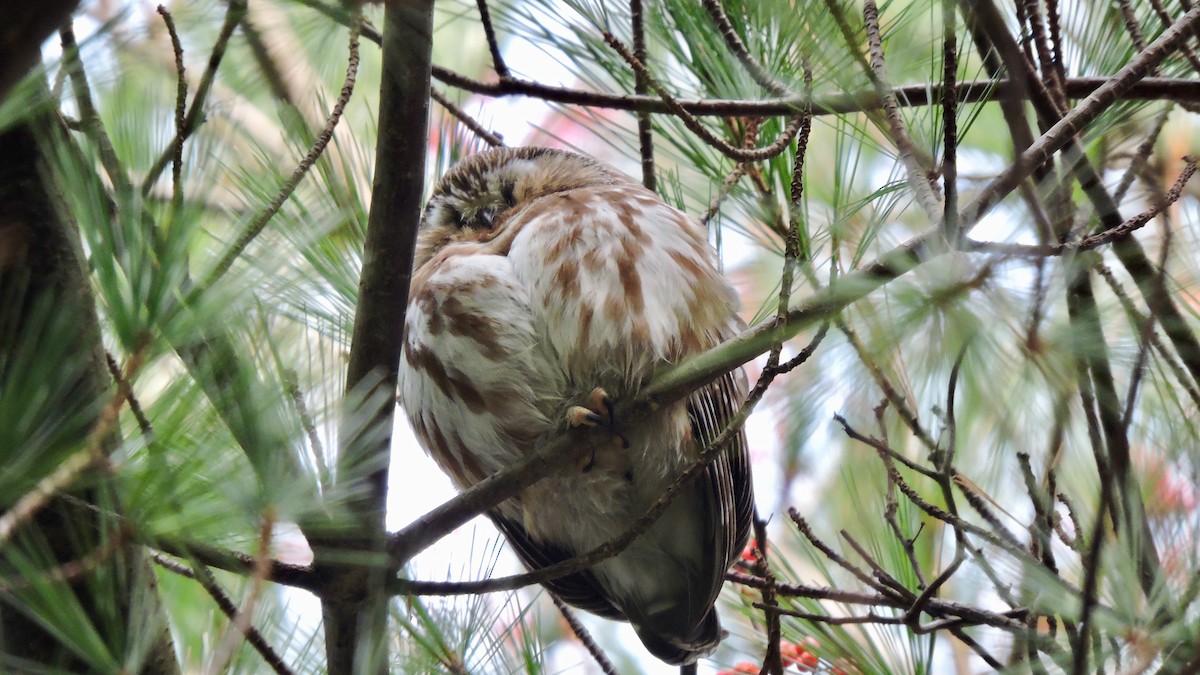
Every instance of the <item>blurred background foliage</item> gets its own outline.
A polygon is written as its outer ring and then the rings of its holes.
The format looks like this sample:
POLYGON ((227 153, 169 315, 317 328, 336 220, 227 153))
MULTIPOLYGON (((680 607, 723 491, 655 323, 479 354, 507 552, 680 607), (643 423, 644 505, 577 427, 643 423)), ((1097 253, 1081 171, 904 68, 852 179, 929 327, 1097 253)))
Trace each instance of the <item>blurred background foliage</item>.
MULTIPOLYGON (((251 0, 237 20, 183 151, 178 184, 169 167, 176 112, 176 66, 165 24, 150 3, 85 1, 73 20, 79 55, 54 39, 43 48, 44 62, 0 107, 3 129, 44 112, 66 123, 72 135, 42 139, 68 217, 77 224, 105 349, 125 373, 141 409, 120 406, 115 446, 89 467, 113 477, 96 508, 111 516, 101 536, 137 542, 203 572, 187 547, 201 543, 303 565, 312 557, 295 523, 333 517, 358 488, 353 480, 330 480, 373 174, 381 62, 366 30, 353 95, 323 154, 226 271, 220 267, 313 145, 346 81, 350 13, 323 0, 251 0), (237 420, 187 355, 218 347, 237 364, 237 420), (92 105, 111 147, 89 128, 92 105)), ((1055 642, 1040 667, 1052 672, 1072 669, 1065 623, 1077 620, 1086 562, 1068 543, 1090 538, 1101 484, 1076 377, 1076 357, 1092 348, 1067 315, 1068 260, 962 252, 940 255, 846 308, 809 362, 777 380, 750 426, 760 512, 770 521, 770 565, 779 582, 862 590, 862 584, 796 532, 786 510, 798 508, 819 536, 859 566, 847 535, 908 588, 936 576, 955 557, 954 531, 902 498, 895 509, 898 538, 885 518, 891 489, 877 451, 846 436, 833 414, 914 462, 929 464, 930 450, 896 412, 901 401, 941 453, 951 446, 964 483, 1025 547, 1036 538, 1036 513, 1017 453, 1027 454, 1041 491, 1052 473, 1062 497, 1051 502, 1064 536, 1049 538, 1058 574, 980 540, 940 596, 1002 614, 1012 599, 1038 616, 1028 634, 1055 642), (952 417, 951 372, 961 353, 952 417)), ((806 297, 932 225, 915 199, 881 110, 817 115, 808 141, 800 203, 789 203, 796 145, 726 181, 736 165, 668 114, 651 116, 659 191, 667 201, 697 216, 717 207, 707 223, 751 324, 774 315, 788 223, 798 228, 802 256, 792 297, 806 297)), ((1122 400, 1133 466, 1163 569, 1154 593, 1138 591, 1135 547, 1104 529, 1092 670, 1140 672, 1195 658, 1199 566, 1197 384, 1155 327, 1157 346, 1147 351, 1143 304, 1127 271, 1103 248, 1080 256, 1093 269, 1105 347, 1122 400)), ((596 666, 537 587, 483 596, 397 598, 390 607, 392 672, 559 672, 596 666)), ((43 307, 24 312, 23 349, 0 354, 0 503, 6 510, 91 443, 97 407, 68 400, 75 318, 43 307)), ((616 93, 633 92, 635 74, 600 35, 631 42, 629 5, 605 0, 495 0, 487 4, 512 75, 549 85, 616 93)), ((805 65, 816 101, 870 90, 861 9, 856 3, 728 0, 722 5, 751 54, 789 92, 806 92, 805 65), (842 8, 851 32, 845 35, 830 7, 842 8)), ((92 672, 134 672, 152 650, 138 623, 100 625, 73 607, 115 590, 52 583, 44 570, 56 564, 35 530, 1 542, 4 600, 63 641, 92 672)), ((783 617, 783 640, 810 654, 821 672, 969 673, 990 668, 962 639, 890 623, 847 624, 783 617)), ((1167 100, 1122 101, 1089 125, 1079 141, 1113 191, 1147 137, 1154 150, 1120 205, 1125 218, 1152 205, 1197 150, 1196 116, 1167 100)), ((636 115, 618 110, 479 95, 435 80, 433 87, 511 145, 540 144, 578 149, 640 175, 636 115)), ((770 97, 744 70, 703 8, 690 0, 646 1, 648 70, 678 98, 755 100, 770 97)), ((239 638, 226 648, 231 623, 202 584, 156 566, 157 588, 183 672, 273 672, 260 650, 239 638)), ((324 672, 320 612, 311 594, 214 569, 214 578, 293 672, 324 672)), ((1066 76, 1110 76, 1139 51, 1116 3, 1063 2, 1059 8, 1066 76)), ((897 86, 942 80, 941 4, 895 0, 879 7, 888 75, 897 86)), ((1199 202, 1195 184, 1135 237, 1165 269, 1161 282, 1196 330, 1199 202)), ((964 202, 1013 161, 1012 139, 996 102, 958 105, 958 187, 964 202)), ((478 520, 415 559, 405 574, 421 579, 471 579, 517 569, 486 520, 478 520)), ((433 63, 470 79, 497 81, 475 2, 438 0, 433 63)), ((398 528, 452 494, 408 433, 401 431, 393 449, 388 526, 398 528)), ((767 640, 759 591, 729 583, 721 606, 730 638, 703 668, 713 671, 762 660, 767 640)), ((167 2, 179 32, 191 102, 231 12, 225 2, 167 2)), ((444 108, 434 104, 429 138, 429 180, 485 144, 444 108)), ((1012 197, 995 207, 972 233, 979 240, 1028 244, 1041 242, 1028 204, 1012 197)), ((938 167, 945 137, 940 105, 916 105, 900 112, 917 151, 938 167)), ((654 669, 627 628, 584 617, 620 673, 654 669)), ((749 128, 764 146, 783 133, 784 117, 702 117, 708 130, 738 146, 749 128)), ((983 626, 965 634, 1015 672, 1030 671, 1024 636, 983 626)), ((962 81, 988 78, 959 17, 956 76, 962 81)), ((1175 18, 1190 4, 1183 1, 1128 4, 1149 39, 1161 31, 1156 5, 1175 18)), ((780 598, 785 609, 826 616, 862 615, 862 608, 827 600, 780 598)), ((1067 183, 1076 230, 1095 226, 1079 186, 1067 183)), ((947 506, 935 482, 905 469, 906 480, 933 505, 947 506)), ((1180 55, 1164 61, 1158 76, 1196 78, 1192 63, 1180 55)), ((784 357, 798 352, 816 328, 784 346, 784 357)), ((1001 3, 1014 35, 1021 35, 1012 3, 1001 3)), ((5 330, 19 318, 7 302, 0 311, 5 330)), ((367 5, 365 18, 381 26, 382 9, 367 5)))

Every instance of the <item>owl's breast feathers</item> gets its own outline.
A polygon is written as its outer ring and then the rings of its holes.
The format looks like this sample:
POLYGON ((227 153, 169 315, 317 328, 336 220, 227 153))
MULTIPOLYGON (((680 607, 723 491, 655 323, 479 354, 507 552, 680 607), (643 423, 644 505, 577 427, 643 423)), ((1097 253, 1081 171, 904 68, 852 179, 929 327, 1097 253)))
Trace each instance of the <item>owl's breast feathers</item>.
POLYGON ((562 358, 572 381, 600 383, 616 367, 627 385, 640 381, 655 367, 714 346, 735 308, 732 293, 711 262, 710 248, 699 225, 637 185, 577 189, 540 198, 514 214, 510 223, 518 231, 507 254, 514 270, 529 291, 531 305, 542 312, 539 325, 555 354, 562 358))

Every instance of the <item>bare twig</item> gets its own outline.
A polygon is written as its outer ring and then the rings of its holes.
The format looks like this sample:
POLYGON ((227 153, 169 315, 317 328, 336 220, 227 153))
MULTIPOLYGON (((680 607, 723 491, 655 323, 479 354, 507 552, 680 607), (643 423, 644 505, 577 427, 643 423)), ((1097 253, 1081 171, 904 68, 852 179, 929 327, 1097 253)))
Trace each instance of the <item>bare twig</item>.
POLYGON ((1138 147, 1114 193, 1114 201, 1122 203, 1128 191, 1132 186, 1137 175, 1147 163, 1171 113, 1172 107, 1169 103, 1163 110, 1158 113, 1150 130, 1142 142, 1138 147))
POLYGON ((292 194, 308 171, 323 153, 330 140, 354 89, 359 61, 359 30, 356 26, 351 28, 349 42, 349 56, 345 80, 338 98, 332 109, 324 127, 307 153, 272 200, 252 219, 214 267, 197 290, 209 288, 224 275, 251 242, 265 229, 266 225, 292 194))
MULTIPOLYGON (((953 462, 957 448, 957 427, 955 413, 956 388, 962 364, 967 352, 969 340, 960 350, 951 370, 947 391, 946 421, 948 428, 948 442, 946 448, 937 459, 936 481, 941 491, 948 512, 955 517, 959 516, 953 489, 955 471, 953 462)), ((955 541, 955 552, 950 564, 946 566, 913 602, 912 606, 906 611, 906 619, 913 624, 919 623, 920 614, 928 602, 957 571, 966 558, 965 530, 956 526, 953 530, 955 541)), ((896 472, 889 469, 889 476, 896 472)))
POLYGON ((283 374, 283 384, 299 417, 313 453, 319 478, 323 486, 330 486, 327 457, 313 418, 307 409, 296 372, 289 368, 283 374))
POLYGON ((209 663, 208 674, 215 675, 223 672, 237 647, 240 640, 248 639, 254 609, 262 594, 264 583, 271 567, 270 549, 273 529, 276 520, 273 508, 267 507, 261 518, 258 546, 253 572, 250 576, 250 588, 240 607, 233 616, 229 626, 216 646, 209 663))
POLYGON ((776 156, 782 152, 796 135, 800 127, 802 115, 795 116, 778 139, 765 147, 751 150, 740 149, 718 137, 683 107, 679 103, 657 80, 651 76, 643 63, 631 52, 629 48, 610 33, 604 31, 603 36, 607 44, 620 54, 636 72, 643 73, 649 87, 655 91, 668 108, 689 130, 715 149, 731 159, 740 162, 764 160, 776 156))
POLYGON ((114 356, 106 350, 105 354, 107 367, 117 387, 120 394, 128 404, 143 435, 149 438, 153 433, 153 429, 143 409, 132 388, 132 384, 122 371, 114 356))
POLYGON ((577 618, 572 610, 558 598, 551 595, 552 600, 579 641, 592 656, 601 670, 606 675, 617 675, 618 671, 604 652, 594 640, 586 628, 577 618))
POLYGON ((930 183, 931 166, 922 162, 922 157, 908 133, 900 113, 900 108, 890 84, 885 64, 879 25, 878 8, 874 0, 867 0, 864 5, 863 14, 867 34, 871 68, 871 79, 881 100, 884 114, 892 140, 896 145, 900 159, 905 168, 909 186, 929 220, 936 223, 942 221, 944 205, 930 183))
POLYGON ((218 69, 233 33, 246 14, 247 0, 230 0, 223 22, 213 46, 207 65, 198 85, 182 127, 172 141, 152 166, 143 180, 141 189, 143 196, 148 195, 164 169, 187 138, 197 129, 202 118, 204 104, 210 91, 218 69))
POLYGON ((904 534, 897 517, 899 503, 895 496, 896 491, 895 484, 891 479, 892 474, 888 473, 888 485, 885 499, 886 503, 884 514, 885 519, 893 534, 900 543, 908 560, 910 566, 917 580, 917 587, 922 590, 927 588, 927 582, 923 571, 917 558, 914 544, 916 536, 910 537, 904 534))
POLYGON ((905 424, 930 452, 937 451, 937 443, 921 424, 917 414, 908 404, 905 398, 868 353, 866 347, 859 338, 856 332, 843 319, 839 318, 834 321, 855 350, 860 360, 881 390, 889 403, 897 412, 905 424))
MULTIPOLYGON (((1167 364, 1175 376, 1177 381, 1188 393, 1193 403, 1200 409, 1200 390, 1181 364, 1177 361, 1175 356, 1159 338, 1157 332, 1152 330, 1149 335, 1149 340, 1159 354, 1160 358, 1167 364)), ((1144 325, 1150 316, 1144 316, 1134 305, 1128 294, 1110 269, 1105 265, 1101 264, 1095 268, 1118 299, 1133 325, 1138 326, 1144 325)))
POLYGON ((942 229, 951 248, 957 248, 961 233, 958 226, 957 153, 958 136, 957 121, 957 100, 951 93, 955 90, 957 82, 957 67, 956 11, 952 0, 942 0, 943 30, 943 90, 941 99, 943 123, 943 150, 942 171, 944 191, 942 229))
POLYGON ((505 145, 501 135, 491 131, 486 128, 447 97, 436 89, 431 89, 430 97, 465 126, 483 140, 491 147, 500 147, 505 145))
MULTIPOLYGON (((1043 23, 1039 5, 1037 0, 1023 0, 1028 25, 1030 32, 1030 39, 1037 54, 1037 59, 1047 90, 1054 98, 1056 104, 1064 111, 1067 107, 1067 100, 1059 79, 1059 71, 1056 66, 1048 40, 1046 28, 1043 23)), ((1143 49, 1145 44, 1140 44, 1137 49, 1143 49)))
MULTIPOLYGON (((215 602, 220 610, 233 622, 241 621, 242 613, 220 586, 211 572, 201 564, 193 569, 159 552, 153 551, 149 554, 154 562, 165 569, 175 574, 196 580, 215 602)), ((244 634, 246 641, 254 648, 277 675, 292 675, 293 671, 257 629, 250 625, 246 625, 244 634)))
POLYGON ((936 481, 937 473, 906 457, 889 446, 885 441, 867 436, 859 432, 847 422, 843 416, 835 413, 834 420, 842 426, 845 433, 852 439, 863 443, 873 448, 878 452, 900 462, 906 467, 936 481))
POLYGON ((826 543, 816 536, 806 519, 794 508, 788 508, 788 514, 803 536, 827 558, 856 577, 860 581, 884 596, 889 597, 897 597, 896 592, 878 581, 870 575, 847 560, 826 543))
MULTIPOLYGON (((433 77, 446 85, 493 97, 526 96, 556 103, 629 111, 644 110, 655 113, 673 113, 672 106, 657 96, 641 96, 591 91, 543 84, 535 81, 512 78, 496 83, 480 81, 434 65, 433 77)), ((806 103, 810 103, 816 116, 882 109, 882 101, 874 90, 819 97, 807 100, 802 95, 767 99, 675 99, 678 106, 694 116, 789 116, 806 103)), ((1200 93, 1195 92, 1194 81, 1184 78, 1144 78, 1120 94, 1120 100, 1170 100, 1180 102, 1200 102, 1200 93)), ((962 103, 1000 100, 1007 97, 1028 98, 1028 93, 1010 79, 965 81, 957 86, 957 100, 962 103)), ((920 107, 928 105, 942 96, 941 84, 923 84, 898 86, 893 91, 898 103, 905 107, 920 107)), ((1066 80, 1068 96, 1077 99, 1086 98, 1111 80, 1107 77, 1083 77, 1066 80)))
POLYGON ((988 664, 992 668, 998 672, 1005 669, 1004 664, 997 659, 979 643, 960 629, 951 629, 951 633, 970 648, 988 664))
POLYGON ((971 240, 966 243, 966 250, 1007 255, 1035 257, 1048 257, 1065 255, 1094 249, 1116 242, 1142 227, 1181 197, 1183 188, 1197 170, 1197 159, 1190 157, 1184 157, 1185 166, 1166 196, 1165 201, 1156 204, 1123 222, 1117 227, 1084 237, 1078 241, 1051 245, 1026 245, 995 242, 983 242, 971 240))
POLYGON ((184 52, 172 15, 163 5, 158 5, 157 11, 162 17, 168 31, 174 56, 177 80, 175 115, 175 136, 172 142, 172 209, 176 214, 182 205, 183 191, 181 179, 187 92, 187 85, 184 62, 184 52))
MULTIPOLYGON (((1084 579, 1078 625, 1080 640, 1079 646, 1074 649, 1072 668, 1073 675, 1085 675, 1087 664, 1088 644, 1092 637, 1093 628, 1092 617, 1097 601, 1097 589, 1099 581, 1101 555, 1105 539, 1103 535, 1105 518, 1105 508, 1098 509, 1091 529, 1089 546, 1084 559, 1084 579)), ((1113 481, 1101 479, 1099 505, 1110 504, 1112 500, 1113 481)), ((1114 520, 1118 517, 1114 510, 1112 516, 1114 520)))
POLYGON ((761 605, 764 611, 767 643, 760 675, 783 675, 781 647, 781 626, 776 589, 776 579, 770 568, 769 562, 770 550, 765 521, 755 513, 754 522, 754 544, 756 548, 753 569, 757 577, 766 581, 765 585, 760 589, 762 598, 761 605))
POLYGON ((713 217, 717 214, 720 209, 721 204, 728 196, 736 184, 746 173, 746 164, 742 163, 738 163, 722 181, 716 195, 713 198, 707 210, 702 214, 698 218, 702 225, 707 226, 713 217))
MULTIPOLYGON (((653 132, 650 111, 638 110, 636 114, 638 130, 638 138, 641 161, 643 186, 652 191, 656 191, 657 181, 655 169, 653 132)), ((647 59, 643 4, 642 0, 629 0, 634 57, 642 64, 647 63, 647 59)), ((649 91, 648 73, 645 68, 634 68, 634 80, 635 94, 641 96, 646 95, 649 91)))
POLYGON ((782 97, 790 95, 789 88, 774 78, 766 69, 750 52, 732 25, 719 0, 702 0, 702 4, 712 19, 725 41, 730 50, 754 80, 758 84, 773 95, 782 97))
POLYGON ((128 194, 131 187, 130 179, 120 161, 93 100, 76 38, 72 27, 69 23, 60 30, 60 35, 64 58, 63 66, 67 71, 80 114, 80 123, 85 134, 95 143, 100 162, 113 185, 119 193, 128 194))
POLYGON ((510 77, 510 72, 502 56, 488 6, 487 0, 477 0, 477 5, 493 64, 493 68, 499 77, 504 80, 510 77))

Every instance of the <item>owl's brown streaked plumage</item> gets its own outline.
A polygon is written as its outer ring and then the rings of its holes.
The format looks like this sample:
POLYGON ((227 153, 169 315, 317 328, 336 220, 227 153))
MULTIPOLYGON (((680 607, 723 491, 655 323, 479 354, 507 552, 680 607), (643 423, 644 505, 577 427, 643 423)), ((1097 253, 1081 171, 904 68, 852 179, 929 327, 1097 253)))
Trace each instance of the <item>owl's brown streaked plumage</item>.
MULTIPOLYGON (((716 269, 714 254, 700 225, 621 173, 582 155, 544 148, 496 149, 467 158, 449 171, 434 189, 421 225, 408 308, 400 396, 419 440, 461 489, 525 457, 541 436, 561 431, 567 411, 600 387, 616 400, 635 395, 654 370, 710 348, 733 334, 737 324, 733 292, 716 269)), ((649 530, 620 554, 586 571, 546 583, 549 590, 567 603, 610 618, 630 621, 649 651, 670 664, 688 664, 713 651, 722 637, 714 606, 725 572, 746 543, 754 507, 745 439, 740 433, 649 530)), ((737 371, 621 431, 629 447, 606 449, 589 471, 572 470, 542 480, 489 513, 525 563, 533 569, 568 558, 617 537, 662 495, 665 488, 721 429, 745 396, 744 380, 737 371)))

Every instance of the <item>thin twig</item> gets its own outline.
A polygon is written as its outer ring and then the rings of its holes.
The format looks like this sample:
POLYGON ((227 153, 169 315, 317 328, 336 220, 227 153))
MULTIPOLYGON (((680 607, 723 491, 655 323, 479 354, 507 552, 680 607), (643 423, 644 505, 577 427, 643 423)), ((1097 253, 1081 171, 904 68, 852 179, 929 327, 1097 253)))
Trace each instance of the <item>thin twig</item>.
MULTIPOLYGON (((660 113, 671 112, 666 103, 654 96, 634 96, 589 91, 549 85, 510 76, 498 82, 486 82, 470 78, 435 64, 432 69, 433 77, 447 85, 490 96, 529 96, 557 103, 631 111, 642 109, 660 113)), ((770 100, 691 99, 678 101, 689 113, 704 116, 789 115, 804 103, 800 99, 787 98, 770 100)), ((1185 78, 1147 78, 1122 93, 1123 100, 1164 100, 1200 102, 1193 80, 1185 78)), ((1023 83, 1001 80, 964 83, 959 87, 958 100, 963 103, 999 100, 1014 97, 1028 97, 1023 83)), ((815 116, 877 109, 882 106, 875 93, 863 91, 812 101, 815 116)), ((893 91, 902 106, 922 107, 941 96, 940 87, 922 83, 898 88, 893 91)), ((1064 79, 1065 89, 1070 98, 1081 100, 1109 81, 1108 76, 1064 79)), ((350 21, 347 14, 318 2, 312 8, 345 25, 350 21)), ((1061 44, 1056 19, 1051 23, 1051 34, 1056 46, 1056 62, 1062 71, 1061 44)), ((372 25, 366 24, 363 31, 364 38, 376 44, 381 44, 382 34, 372 25)))
POLYGON ((852 439, 870 446, 880 453, 898 461, 908 468, 934 480, 937 480, 937 472, 927 468, 891 448, 885 441, 864 435, 849 424, 842 415, 835 413, 834 420, 842 426, 844 432, 852 439))
POLYGON ((719 0, 702 0, 702 5, 709 14, 725 41, 727 46, 754 80, 758 84, 773 95, 783 97, 788 96, 790 92, 787 86, 775 79, 766 69, 749 51, 746 45, 736 31, 720 3, 719 0))
MULTIPOLYGON (((836 318, 835 323, 853 347, 861 362, 880 388, 889 403, 895 410, 905 424, 930 452, 937 452, 937 443, 921 424, 916 412, 910 408, 905 398, 897 389, 870 356, 856 332, 842 318, 836 318)), ((941 231, 939 226, 939 236, 941 231)))
POLYGON ((756 161, 769 159, 778 155, 787 147, 798 132, 803 115, 796 115, 788 124, 779 138, 767 146, 752 150, 738 148, 718 137, 706 127, 694 116, 681 106, 677 100, 654 78, 650 75, 644 64, 621 42, 610 33, 604 32, 603 37, 607 44, 620 54, 636 72, 644 73, 648 86, 654 90, 668 107, 668 111, 678 117, 683 124, 703 141, 729 158, 739 162, 756 161))
MULTIPOLYGON (((155 563, 172 573, 195 580, 201 585, 228 619, 234 622, 239 621, 241 615, 237 607, 220 586, 211 572, 201 564, 195 570, 157 551, 150 551, 150 557, 155 563)), ((293 675, 293 671, 256 628, 248 625, 244 633, 246 641, 254 648, 277 675, 293 675)))
POLYGON ((510 72, 503 58, 489 11, 487 0, 477 0, 477 5, 489 50, 493 63, 493 68, 501 80, 507 80, 510 76, 510 72))
POLYGON ((183 198, 182 173, 182 158, 187 98, 187 86, 183 48, 172 15, 161 3, 156 10, 162 17, 170 38, 173 52, 177 79, 175 114, 175 136, 172 142, 172 212, 177 214, 182 205, 183 198))
MULTIPOLYGON (((955 412, 956 389, 961 367, 966 355, 970 341, 966 341, 960 350, 952 367, 947 388, 946 421, 948 428, 948 441, 946 449, 940 453, 937 463, 936 481, 941 491, 948 512, 957 519, 959 515, 953 489, 954 459, 957 448, 957 428, 955 412)), ((953 531, 955 540, 955 552, 950 564, 946 566, 913 602, 912 606, 906 611, 906 619, 912 624, 917 624, 921 613, 928 602, 957 571, 966 559, 966 549, 965 530, 955 527, 953 531)), ((896 473, 890 470, 889 476, 896 473)))
POLYGON ((618 671, 604 652, 591 636, 584 625, 580 622, 571 609, 556 596, 551 595, 552 600, 579 641, 592 656, 603 673, 607 675, 617 675, 618 671))
POLYGON ((315 463, 321 485, 327 487, 331 484, 328 468, 328 460, 314 421, 306 406, 303 393, 300 388, 298 377, 295 370, 289 369, 283 373, 283 385, 301 421, 301 425, 305 432, 315 459, 315 463))
POLYGON ((721 205, 731 192, 736 183, 746 174, 746 163, 738 163, 722 181, 716 194, 711 201, 707 210, 698 217, 699 222, 706 227, 714 216, 718 213, 721 205))
POLYGON ((896 593, 850 562, 822 540, 816 536, 807 520, 794 508, 788 508, 788 515, 795 524, 802 535, 827 558, 856 577, 863 583, 884 596, 895 597, 896 593))
POLYGON ((756 514, 753 521, 754 531, 755 559, 752 567, 757 577, 766 583, 760 588, 762 602, 754 604, 763 606, 766 625, 766 638, 767 642, 760 675, 783 675, 781 647, 781 626, 776 589, 776 579, 770 568, 769 562, 770 550, 765 521, 756 514))
POLYGON ((197 290, 209 288, 224 275, 251 242, 263 231, 270 220, 288 199, 313 165, 322 154, 330 140, 354 89, 359 61, 359 31, 357 26, 351 28, 349 42, 349 56, 345 80, 338 98, 322 130, 307 153, 272 200, 253 218, 218 262, 197 290))
POLYGON ((974 651, 978 655, 992 668, 997 672, 1001 671, 1005 669, 1004 664, 997 659, 980 644, 960 629, 951 629, 952 634, 974 651))
POLYGON ((72 27, 69 22, 60 31, 64 62, 63 67, 68 73, 75 99, 79 109, 81 125, 85 134, 95 143, 100 162, 116 190, 119 194, 128 194, 131 188, 130 180, 118 157, 93 100, 76 38, 72 27))
POLYGON ((943 124, 943 151, 942 170, 944 195, 942 221, 943 231, 951 248, 956 248, 961 237, 961 233, 958 226, 957 153, 958 136, 957 123, 957 100, 952 94, 956 88, 958 63, 957 58, 956 21, 956 11, 952 0, 942 0, 943 30, 943 92, 941 96, 943 124))
MULTIPOLYGON (((1102 505, 1112 503, 1113 481, 1101 479, 1099 507, 1092 527, 1089 547, 1084 559, 1084 578, 1078 626, 1080 637, 1080 644, 1074 651, 1072 667, 1072 675, 1084 675, 1087 667, 1088 644, 1093 632, 1092 615, 1097 603, 1097 589, 1099 582, 1101 555, 1105 539, 1103 535, 1106 512, 1102 505)), ((1115 523, 1118 516, 1116 512, 1111 512, 1115 523)))
POLYGON ((250 588, 235 616, 231 618, 231 623, 216 646, 209 664, 208 674, 215 675, 224 671, 241 639, 248 639, 254 610, 262 594, 271 565, 270 550, 273 530, 276 520, 273 509, 268 506, 261 518, 258 547, 255 558, 254 570, 249 579, 250 588))
POLYGON ((908 133, 900 113, 900 108, 887 76, 881 39, 877 4, 872 0, 867 0, 864 4, 863 13, 870 55, 871 79, 881 100, 891 139, 896 145, 901 162, 905 168, 909 186, 931 222, 942 222, 944 206, 940 197, 934 190, 930 182, 931 166, 922 165, 922 158, 908 133))
MULTIPOLYGON (((499 82, 480 81, 436 65, 432 72, 434 78, 449 86, 492 97, 525 96, 563 104, 628 111, 644 110, 655 113, 673 113, 672 105, 654 95, 642 96, 591 91, 544 84, 535 81, 512 78, 499 82)), ((808 100, 801 96, 760 99, 677 99, 673 102, 690 114, 697 116, 789 116, 806 103, 811 103, 815 116, 879 110, 883 104, 877 93, 872 90, 836 95, 826 95, 808 100)), ((1185 78, 1144 78, 1120 93, 1119 100, 1200 102, 1200 93, 1196 92, 1193 80, 1185 78)), ((958 85, 956 97, 960 103, 986 102, 1014 97, 1029 98, 1023 87, 1008 79, 966 81, 958 85)), ((893 91, 899 105, 906 107, 926 107, 942 96, 941 84, 922 84, 897 86, 893 91)), ((1066 80, 1067 94, 1074 99, 1086 98, 1110 81, 1110 77, 1080 77, 1066 80)))
MULTIPOLYGON (((866 593, 830 587, 817 587, 800 584, 775 584, 780 594, 789 597, 800 597, 819 600, 829 600, 845 604, 862 605, 866 606, 877 605, 900 607, 900 600, 887 595, 866 593)), ((734 583, 761 590, 769 582, 760 578, 736 572, 727 572, 726 579, 734 583)))
MULTIPOLYGON (((655 168, 653 132, 650 111, 638 110, 636 114, 638 130, 638 139, 641 162, 643 187, 651 191, 656 191, 657 181, 655 168)), ((633 54, 640 63, 645 64, 647 60, 643 4, 642 0, 629 0, 631 27, 633 43, 633 54)), ((648 74, 645 68, 634 68, 634 89, 636 95, 643 96, 649 92, 648 74)))
POLYGON ((491 147, 501 147, 505 145, 503 138, 500 134, 490 131, 438 90, 431 88, 430 94, 432 99, 470 130, 483 140, 491 147))
MULTIPOLYGON (((1067 100, 1058 77, 1059 73, 1054 62, 1045 27, 1042 21, 1038 0, 1023 0, 1030 34, 1030 39, 1037 54, 1037 59, 1046 88, 1060 109, 1065 110, 1068 105, 1067 100)), ((1144 48, 1143 44, 1138 46, 1139 51, 1144 48)))
POLYGON ((229 0, 225 16, 207 63, 180 131, 152 166, 143 180, 141 189, 143 196, 148 195, 167 164, 175 156, 176 148, 180 148, 189 136, 197 129, 202 118, 204 105, 229 42, 235 30, 245 16, 247 9, 247 0, 229 0))
MULTIPOLYGON (((1158 352, 1160 357, 1168 366, 1175 376, 1177 381, 1188 393, 1195 405, 1200 409, 1200 390, 1182 365, 1176 360, 1175 356, 1160 339, 1156 331, 1151 331, 1149 338, 1151 343, 1158 352)), ((1110 269, 1105 265, 1101 264, 1095 268, 1118 299, 1130 320, 1135 326, 1144 325, 1150 315, 1143 316, 1134 305, 1128 294, 1110 269)))
POLYGON ((923 570, 917 558, 914 544, 916 536, 908 537, 903 532, 897 517, 899 503, 895 495, 896 491, 895 484, 891 479, 892 473, 887 473, 888 483, 885 499, 884 517, 893 534, 902 546, 911 569, 916 577, 918 589, 923 590, 928 586, 923 570))
POLYGON ((1114 193, 1114 201, 1122 203, 1128 191, 1132 186, 1136 177, 1148 161, 1172 111, 1172 107, 1169 103, 1158 113, 1150 130, 1137 149, 1133 157, 1130 161, 1114 193))
POLYGON ((132 388, 132 384, 122 372, 120 367, 111 352, 105 351, 106 362, 109 372, 120 393, 128 404, 143 435, 148 438, 153 435, 153 429, 143 409, 132 388))
POLYGON ((1055 257, 1095 249, 1118 241, 1144 226, 1168 207, 1182 197, 1182 190, 1197 170, 1197 159, 1188 156, 1183 158, 1185 165, 1163 201, 1124 221, 1117 227, 1090 235, 1073 242, 1049 245, 1028 245, 970 240, 966 241, 966 250, 1013 256, 1036 257, 1055 257))
POLYGON ((907 599, 911 602, 916 596, 912 591, 902 584, 879 563, 862 544, 857 541, 847 530, 843 529, 838 533, 862 559, 870 567, 875 578, 879 580, 882 584, 891 589, 900 597, 907 599))

